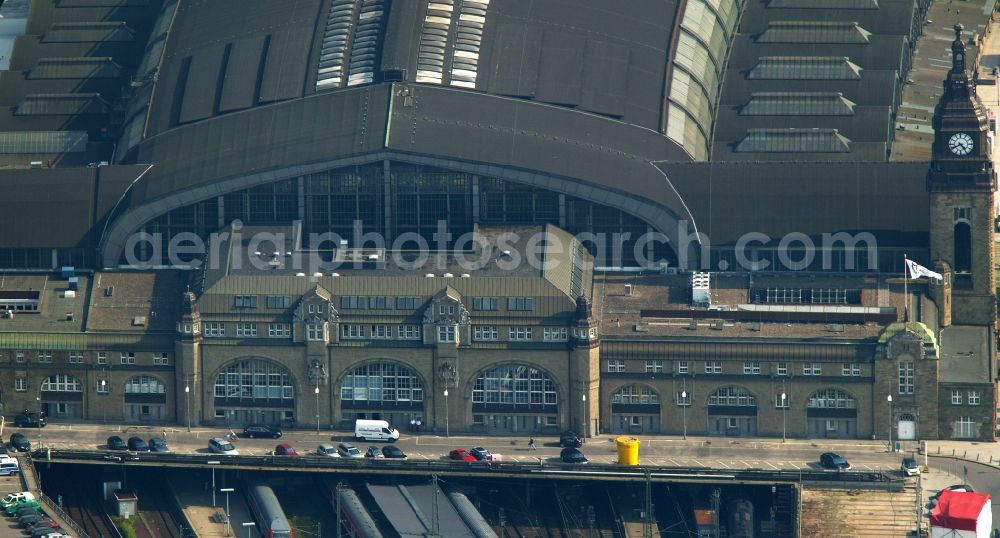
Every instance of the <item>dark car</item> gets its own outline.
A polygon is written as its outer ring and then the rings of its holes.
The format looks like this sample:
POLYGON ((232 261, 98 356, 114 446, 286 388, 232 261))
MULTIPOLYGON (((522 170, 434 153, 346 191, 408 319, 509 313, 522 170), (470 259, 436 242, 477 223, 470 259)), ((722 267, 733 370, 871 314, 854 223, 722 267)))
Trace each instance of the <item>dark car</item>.
POLYGON ((37 512, 35 513, 30 513, 26 515, 20 517, 18 521, 19 525, 23 528, 27 528, 46 518, 43 513, 37 512))
POLYGON ((15 433, 11 435, 9 443, 12 448, 20 452, 27 452, 31 450, 31 445, 28 439, 24 434, 19 433, 15 433))
POLYGON ((40 538, 46 536, 50 534, 59 533, 59 530, 48 527, 40 527, 32 530, 30 534, 33 538, 40 538))
POLYGON ((823 468, 837 470, 850 470, 851 466, 846 459, 838 454, 831 452, 821 454, 820 463, 823 468))
POLYGON ((118 451, 124 451, 128 450, 128 447, 121 437, 117 436, 112 436, 107 439, 106 445, 108 449, 118 451))
POLYGON ((282 437, 282 431, 278 428, 266 425, 249 425, 244 428, 244 430, 241 437, 250 438, 267 438, 276 439, 282 437))
POLYGON ((14 423, 16 427, 28 427, 41 428, 47 425, 45 418, 37 413, 31 412, 23 412, 14 417, 14 423))
MULTIPOLYGON (((132 451, 143 452, 147 452, 150 450, 149 446, 146 441, 139 437, 130 437, 127 443, 128 449, 132 451)), ((109 446, 110 448, 110 441, 109 446)))
POLYGON ((275 455, 290 456, 300 456, 296 449, 289 443, 284 443, 276 446, 275 449, 275 455))
POLYGON ((408 459, 405 453, 395 445, 387 445, 380 450, 385 458, 396 459, 408 459))
POLYGON ((476 461, 476 458, 472 455, 464 448, 459 448, 453 450, 449 452, 449 458, 453 460, 462 461, 476 461))
POLYGON ((165 453, 170 451, 166 441, 161 438, 155 437, 149 439, 149 451, 154 452, 165 453))
POLYGON ((578 464, 584 464, 589 463, 587 459, 579 449, 575 447, 565 447, 560 453, 560 460, 565 463, 578 464))
POLYGON ((8 506, 8 514, 12 515, 18 518, 23 517, 26 515, 35 513, 44 515, 39 505, 36 500, 35 502, 19 506, 11 512, 8 506))
POLYGON ((40 528, 57 529, 59 528, 59 524, 51 519, 42 519, 31 525, 27 527, 29 531, 33 531, 40 528))
POLYGON ((583 439, 576 433, 572 431, 565 431, 560 436, 559 446, 564 447, 569 447, 578 448, 583 445, 583 439))

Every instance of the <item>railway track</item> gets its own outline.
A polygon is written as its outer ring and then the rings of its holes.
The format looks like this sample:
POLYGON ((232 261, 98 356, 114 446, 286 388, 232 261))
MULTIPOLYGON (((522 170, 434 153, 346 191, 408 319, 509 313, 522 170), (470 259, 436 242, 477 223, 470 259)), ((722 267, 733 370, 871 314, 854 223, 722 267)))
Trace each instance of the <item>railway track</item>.
POLYGON ((134 483, 139 493, 139 514, 145 525, 136 525, 138 534, 138 527, 142 526, 147 533, 149 538, 180 538, 179 525, 173 515, 171 506, 163 492, 162 486, 165 482, 164 478, 158 474, 152 475, 145 475, 134 483))
POLYGON ((82 484, 88 484, 96 488, 99 481, 89 473, 72 472, 68 473, 46 473, 42 482, 47 495, 54 499, 62 498, 64 510, 74 522, 81 526, 90 538, 117 538, 118 534, 110 528, 99 496, 94 492, 88 493, 83 491, 82 484))

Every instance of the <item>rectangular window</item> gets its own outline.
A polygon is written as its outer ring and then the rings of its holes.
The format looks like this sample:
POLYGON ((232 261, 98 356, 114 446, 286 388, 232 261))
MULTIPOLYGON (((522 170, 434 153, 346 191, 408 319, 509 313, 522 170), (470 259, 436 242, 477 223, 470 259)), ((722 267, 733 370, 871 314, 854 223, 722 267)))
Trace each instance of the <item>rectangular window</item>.
POLYGON ((706 361, 705 366, 705 373, 712 374, 722 374, 722 365, 721 361, 706 361))
POLYGON ((532 340, 533 331, 534 330, 530 327, 517 326, 519 327, 509 327, 509 340, 514 341, 528 341, 532 340))
POLYGON ((778 362, 776 365, 776 375, 783 376, 788 376, 788 362, 778 362))
POLYGON ((52 363, 52 355, 51 351, 42 350, 37 352, 37 362, 42 363, 52 363))
POLYGON ((103 380, 99 380, 101 381, 97 381, 96 389, 97 393, 102 394, 108 394, 110 391, 110 384, 103 380))
POLYGON ((365 337, 364 327, 363 325, 349 324, 341 324, 342 332, 342 338, 349 339, 360 339, 365 337))
POLYGON ((842 376, 861 376, 861 365, 852 363, 842 363, 842 376))
POLYGON ((981 401, 981 393, 978 391, 968 391, 968 405, 980 405, 981 401))
POLYGON ((324 324, 320 323, 310 323, 306 325, 306 334, 307 340, 312 341, 321 341, 325 340, 324 324))
POLYGON ((363 296, 342 296, 340 304, 342 309, 363 309, 367 308, 367 297, 363 296))
POLYGON ((915 379, 913 362, 900 362, 898 366, 898 379, 899 394, 903 395, 912 394, 914 393, 914 383, 915 379))
POLYGON ((391 339, 393 335, 392 325, 371 325, 370 328, 371 334, 371 338, 376 339, 391 339))
POLYGON ((803 375, 808 376, 817 376, 822 375, 822 363, 803 363, 803 375))
POLYGON ((106 364, 107 364, 108 360, 108 356, 107 352, 97 352, 97 364, 101 365, 106 364))
POLYGON ((164 352, 159 353, 153 353, 153 365, 162 366, 168 366, 169 362, 168 353, 164 352))
POLYGON ((27 386, 26 379, 22 377, 19 377, 15 379, 14 385, 15 391, 19 392, 23 392, 27 391, 27 386))
POLYGON ((967 439, 977 437, 978 435, 978 424, 970 417, 960 417, 954 424, 954 429, 953 438, 967 439))
POLYGON ((545 327, 543 330, 543 337, 545 341, 554 341, 563 342, 568 340, 568 331, 566 327, 545 327))
POLYGON ((225 324, 220 322, 205 322, 204 325, 204 333, 205 337, 223 337, 226 333, 225 328, 225 324))
POLYGON ((963 402, 963 396, 961 390, 951 390, 951 401, 952 405, 961 405, 963 402))
POLYGON ((508 297, 507 302, 507 311, 533 311, 533 297, 508 297))
POLYGON ((234 298, 234 308, 257 308, 257 295, 235 295, 234 298))
POLYGON ((257 325, 254 323, 236 323, 236 337, 257 337, 257 325))
POLYGON ((620 373, 625 371, 625 361, 622 359, 609 359, 607 362, 607 371, 610 373, 620 373))
POLYGON ((266 297, 267 308, 272 309, 281 309, 289 307, 291 303, 290 297, 286 296, 278 296, 270 295, 266 297))
POLYGON ((136 364, 136 357, 135 352, 120 352, 120 360, 121 364, 126 365, 132 365, 136 364))
POLYGON ((440 343, 452 343, 457 342, 457 337, 456 326, 452 325, 446 325, 437 327, 437 341, 440 343))
POLYGON ((419 297, 405 296, 401 297, 396 297, 396 310, 414 310, 420 307, 421 302, 419 297))
POLYGON ((420 325, 399 325, 399 335, 401 339, 412 340, 417 340, 421 339, 420 330, 420 325))
POLYGON ((691 392, 682 390, 682 391, 677 392, 677 405, 679 406, 686 407, 691 406, 692 398, 691 392))
POLYGON ((222 409, 216 409, 214 413, 215 418, 226 418, 226 410, 222 409))
POLYGON ((775 407, 779 409, 786 409, 790 407, 790 398, 784 393, 775 394, 775 407))
POLYGON ((493 311, 498 310, 498 297, 473 297, 473 310, 478 310, 493 311))
POLYGON ((473 326, 473 336, 475 341, 495 341, 499 340, 499 334, 498 327, 494 326, 473 326))
POLYGON ((390 297, 386 296, 375 296, 369 298, 369 309, 379 309, 383 310, 392 309, 392 302, 390 297))
POLYGON ((743 361, 743 373, 746 375, 758 375, 761 373, 761 369, 760 362, 756 361, 743 361))
POLYGON ((84 355, 82 351, 70 351, 68 357, 68 362, 72 364, 82 364, 84 361, 84 355))
POLYGON ((663 360, 645 360, 645 373, 659 373, 663 372, 664 362, 663 360))
POLYGON ((677 361, 677 370, 679 374, 689 374, 689 361, 677 361))
POLYGON ((286 323, 271 323, 268 327, 268 338, 287 338, 291 336, 291 325, 286 323))
POLYGON ((21 363, 25 362, 25 355, 24 351, 15 351, 15 361, 19 363, 21 363))

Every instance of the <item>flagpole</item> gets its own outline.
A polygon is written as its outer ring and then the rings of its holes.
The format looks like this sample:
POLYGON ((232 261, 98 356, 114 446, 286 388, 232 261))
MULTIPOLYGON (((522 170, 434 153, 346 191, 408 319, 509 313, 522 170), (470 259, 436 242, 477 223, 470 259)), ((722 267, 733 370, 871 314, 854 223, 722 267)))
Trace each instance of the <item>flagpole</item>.
POLYGON ((909 300, 908 293, 908 276, 907 274, 908 270, 906 260, 907 262, 907 255, 904 253, 904 315, 904 323, 908 322, 908 304, 909 300))

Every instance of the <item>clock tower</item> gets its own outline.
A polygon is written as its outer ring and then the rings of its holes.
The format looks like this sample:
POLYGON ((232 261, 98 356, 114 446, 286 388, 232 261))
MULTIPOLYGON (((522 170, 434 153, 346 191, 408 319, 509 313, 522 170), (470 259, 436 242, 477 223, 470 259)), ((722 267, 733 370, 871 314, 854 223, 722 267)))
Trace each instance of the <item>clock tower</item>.
POLYGON ((955 40, 951 43, 952 67, 943 85, 944 92, 935 110, 933 126, 935 132, 932 160, 927 183, 930 201, 930 256, 938 268, 953 275, 953 281, 944 285, 952 287, 951 317, 954 324, 992 325, 995 319, 995 279, 993 273, 993 225, 996 179, 987 138, 988 126, 986 111, 966 70, 966 47, 962 37, 962 24, 955 24, 955 40))

